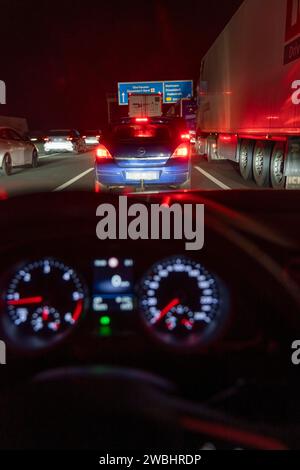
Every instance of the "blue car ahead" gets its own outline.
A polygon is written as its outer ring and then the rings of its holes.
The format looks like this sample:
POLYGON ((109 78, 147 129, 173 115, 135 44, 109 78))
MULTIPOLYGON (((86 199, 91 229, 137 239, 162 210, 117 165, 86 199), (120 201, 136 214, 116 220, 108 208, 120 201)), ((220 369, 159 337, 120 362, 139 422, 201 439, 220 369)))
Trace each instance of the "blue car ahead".
POLYGON ((189 135, 181 119, 162 117, 157 118, 123 118, 112 126, 101 144, 96 149, 95 167, 96 179, 96 190, 102 187, 108 188, 130 186, 151 186, 156 185, 180 188, 188 188, 190 184, 190 148, 189 135))

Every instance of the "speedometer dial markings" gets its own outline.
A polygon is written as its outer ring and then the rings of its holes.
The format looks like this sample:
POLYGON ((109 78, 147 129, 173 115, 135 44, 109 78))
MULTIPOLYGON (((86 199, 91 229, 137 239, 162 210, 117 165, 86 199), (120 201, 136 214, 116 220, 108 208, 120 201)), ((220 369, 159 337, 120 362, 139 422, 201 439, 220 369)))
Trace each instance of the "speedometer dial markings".
POLYGON ((159 262, 151 268, 141 283, 139 300, 140 310, 144 321, 150 332, 161 340, 169 344, 179 345, 192 344, 203 344, 213 337, 213 332, 217 330, 222 322, 222 315, 227 308, 227 294, 220 280, 199 263, 185 256, 175 256, 159 262))
POLYGON ((85 291, 82 283, 75 271, 60 261, 51 258, 47 258, 34 262, 30 263, 18 270, 11 279, 5 297, 6 309, 8 316, 13 324, 21 334, 29 338, 36 335, 40 338, 49 338, 54 337, 58 333, 64 333, 79 320, 84 308, 85 291))

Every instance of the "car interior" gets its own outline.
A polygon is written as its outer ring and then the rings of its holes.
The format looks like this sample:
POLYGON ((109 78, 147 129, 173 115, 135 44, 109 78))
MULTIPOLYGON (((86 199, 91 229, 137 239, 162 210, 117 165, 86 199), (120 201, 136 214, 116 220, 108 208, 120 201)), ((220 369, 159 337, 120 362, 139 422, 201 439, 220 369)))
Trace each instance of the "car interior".
POLYGON ((291 360, 291 345, 300 335, 299 246, 299 193, 255 190, 247 191, 196 191, 128 195, 129 203, 158 204, 205 204, 205 244, 201 251, 185 251, 184 240, 99 240, 95 234, 97 207, 104 202, 117 207, 118 197, 112 193, 78 192, 27 194, 0 201, 1 215, 1 300, 0 337, 6 342, 8 367, 2 368, 0 379, 0 448, 5 449, 155 449, 172 448, 263 449, 279 450, 299 447, 300 434, 299 375, 291 360), (183 311, 181 323, 171 309, 186 298, 190 306, 197 302, 200 284, 204 297, 202 310, 192 319, 188 310, 183 311), (190 328, 193 321, 198 321, 196 328, 190 328), (156 307, 158 303, 161 311, 159 316, 156 307), (168 306, 163 314, 162 305, 168 306))

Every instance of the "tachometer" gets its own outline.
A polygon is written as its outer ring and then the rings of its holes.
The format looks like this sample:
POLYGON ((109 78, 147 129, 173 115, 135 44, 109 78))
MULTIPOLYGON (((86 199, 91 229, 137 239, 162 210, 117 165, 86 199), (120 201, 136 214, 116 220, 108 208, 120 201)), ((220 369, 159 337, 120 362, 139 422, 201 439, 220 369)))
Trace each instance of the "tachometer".
POLYGON ((146 275, 141 284, 139 295, 139 305, 144 323, 157 338, 170 345, 179 346, 203 346, 212 341, 227 317, 228 305, 228 296, 227 291, 220 279, 210 272, 200 263, 184 256, 176 256, 164 260, 155 264, 146 275))
POLYGON ((76 324, 84 310, 85 296, 85 289, 83 284, 75 270, 57 259, 46 258, 29 263, 16 270, 9 283, 4 298, 6 316, 6 331, 8 330, 13 341, 18 343, 22 347, 30 346, 39 347, 45 346, 65 334, 76 324))

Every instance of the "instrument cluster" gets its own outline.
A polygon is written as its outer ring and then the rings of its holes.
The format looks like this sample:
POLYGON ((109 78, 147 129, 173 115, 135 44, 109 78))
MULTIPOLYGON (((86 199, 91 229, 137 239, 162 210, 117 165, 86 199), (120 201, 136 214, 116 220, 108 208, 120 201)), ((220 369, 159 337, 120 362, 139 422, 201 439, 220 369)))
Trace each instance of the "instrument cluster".
POLYGON ((214 342, 222 332, 230 315, 230 299, 229 290, 221 279, 198 261, 185 255, 176 255, 157 261, 144 272, 143 276, 137 276, 136 261, 133 257, 121 257, 111 256, 94 259, 90 261, 90 275, 86 276, 60 259, 49 257, 28 261, 14 267, 1 283, 2 296, 0 322, 1 332, 13 348, 23 351, 36 351, 43 350, 61 342, 92 315, 104 335, 114 334, 114 318, 122 318, 124 324, 134 324, 150 337, 166 347, 186 350, 204 347, 214 342))

